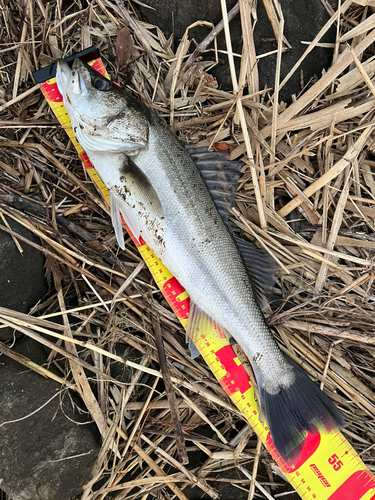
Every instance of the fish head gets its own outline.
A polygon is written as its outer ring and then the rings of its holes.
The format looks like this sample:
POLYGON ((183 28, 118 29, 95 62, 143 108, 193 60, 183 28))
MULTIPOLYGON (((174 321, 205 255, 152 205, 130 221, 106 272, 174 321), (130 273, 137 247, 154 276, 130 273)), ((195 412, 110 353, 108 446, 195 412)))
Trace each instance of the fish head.
POLYGON ((64 104, 68 112, 76 138, 86 152, 105 153, 123 153, 129 155, 134 155, 147 146, 148 132, 147 109, 132 96, 85 63, 79 59, 75 59, 71 68, 65 60, 57 60, 56 80, 59 91, 62 95, 64 104))

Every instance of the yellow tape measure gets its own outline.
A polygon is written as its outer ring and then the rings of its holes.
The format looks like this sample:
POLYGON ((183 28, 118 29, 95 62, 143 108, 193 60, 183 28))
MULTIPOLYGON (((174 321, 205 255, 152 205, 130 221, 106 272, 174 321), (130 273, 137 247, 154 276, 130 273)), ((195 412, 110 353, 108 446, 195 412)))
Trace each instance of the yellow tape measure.
MULTIPOLYGON (((278 464, 288 480, 303 499, 308 500, 375 500, 375 478, 363 463, 355 451, 340 432, 334 431, 328 434, 307 434, 299 460, 289 467, 282 461, 274 447, 268 428, 259 419, 258 410, 254 392, 250 379, 223 332, 209 324, 203 331, 193 332, 193 340, 198 350, 227 394, 243 414, 278 464)), ((189 313, 189 295, 174 277, 143 241, 133 239, 160 289, 181 323, 186 329, 189 313)), ((65 108, 54 77, 44 82, 41 89, 56 116, 65 128, 85 167, 109 204, 109 194, 85 153, 76 140, 65 108)), ((94 69, 107 76, 102 60, 98 58, 90 62, 94 69)))

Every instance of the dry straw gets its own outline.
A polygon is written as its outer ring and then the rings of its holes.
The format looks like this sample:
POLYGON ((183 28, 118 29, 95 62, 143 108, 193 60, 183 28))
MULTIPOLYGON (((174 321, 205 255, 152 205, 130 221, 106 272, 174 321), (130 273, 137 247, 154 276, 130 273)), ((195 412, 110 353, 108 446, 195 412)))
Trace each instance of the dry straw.
POLYGON ((79 393, 102 435, 102 447, 91 478, 80 498, 87 500, 104 499, 109 492, 115 500, 145 498, 151 495, 186 500, 185 487, 194 487, 198 498, 204 493, 215 499, 224 481, 248 492, 248 498, 275 498, 281 492, 291 490, 252 433, 202 360, 190 360, 185 342, 185 334, 156 287, 130 240, 120 252, 111 228, 107 206, 91 183, 63 129, 52 115, 31 75, 32 71, 93 44, 100 49, 109 73, 161 114, 183 142, 214 148, 217 141, 231 145, 231 158, 241 158, 245 164, 231 220, 244 237, 269 252, 281 266, 276 290, 279 300, 271 306, 268 319, 283 350, 300 363, 340 407, 348 424, 345 434, 372 471, 375 409, 374 392, 375 326, 373 252, 375 248, 374 64, 375 19, 370 2, 345 0, 337 11, 325 2, 330 18, 286 77, 282 74, 283 55, 290 45, 285 37, 283 7, 276 1, 262 0, 275 34, 276 63, 273 89, 260 89, 253 32, 256 16, 254 3, 240 0, 230 12, 222 0, 222 21, 215 26, 201 19, 195 24, 204 25, 208 35, 195 46, 188 31, 176 47, 157 27, 139 20, 136 1, 98 0, 85 7, 77 0, 64 11, 60 2, 18 1, 0 1, 0 229, 14 238, 14 252, 22 252, 30 244, 44 253, 50 292, 27 316, 0 307, 0 329, 8 325, 48 347, 50 354, 46 366, 39 366, 0 342, 0 352, 39 374, 79 393), (332 66, 315 80, 287 108, 278 98, 286 83, 334 25, 337 33, 332 66), (133 42, 129 63, 118 69, 115 50, 117 34, 127 25, 133 42), (240 16, 243 44, 240 72, 236 74, 229 21, 235 16, 240 16), (225 56, 233 85, 232 91, 219 90, 208 69, 218 63, 225 56), (38 245, 12 229, 15 220, 41 239, 38 245), (199 452, 205 457, 202 466, 181 464, 199 452), (227 50, 218 52, 216 36, 223 30, 227 50), (60 376, 51 369, 51 362, 59 366, 60 376), (165 364, 159 365, 165 350, 165 364))

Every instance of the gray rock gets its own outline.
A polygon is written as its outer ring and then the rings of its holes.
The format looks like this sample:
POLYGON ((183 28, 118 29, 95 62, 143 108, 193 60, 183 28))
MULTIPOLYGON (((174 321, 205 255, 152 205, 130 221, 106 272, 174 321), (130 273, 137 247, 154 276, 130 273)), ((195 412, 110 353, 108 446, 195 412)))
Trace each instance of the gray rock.
MULTIPOLYGON (((96 427, 87 421, 86 415, 73 408, 71 400, 67 394, 61 393, 61 386, 50 379, 43 377, 2 355, 0 362, 0 487, 13 500, 69 500, 72 496, 81 492, 84 484, 89 481, 91 472, 98 453, 98 439, 96 427)), ((40 364, 45 363, 46 355, 42 346, 30 339, 24 337, 15 350, 40 364)), ((76 406, 77 401, 73 398, 76 406)))
MULTIPOLYGON (((9 234, 0 230, 0 306, 26 313, 46 294, 47 288, 45 280, 43 267, 44 263, 44 257, 42 253, 24 242, 20 242, 23 250, 23 256, 18 250, 13 240, 9 234)), ((7 221, 11 227, 11 229, 35 243, 40 245, 40 241, 35 235, 8 217, 7 221)), ((0 340, 7 340, 13 338, 13 330, 9 328, 2 328, 0 331, 0 340)))
MULTIPOLYGON (((156 10, 140 7, 142 18, 148 22, 157 26, 168 36, 174 32, 175 44, 179 42, 188 26, 198 20, 205 20, 217 25, 222 18, 220 2, 212 0, 193 0, 186 2, 179 0, 166 0, 162 3, 158 0, 145 0, 143 2, 156 10)), ((285 21, 284 34, 292 47, 282 55, 281 81, 308 47, 300 41, 312 41, 329 17, 320 0, 281 0, 281 5, 285 21)), ((303 79, 304 85, 316 74, 319 78, 323 69, 329 67, 332 59, 333 49, 317 48, 313 50, 303 62, 301 66, 280 92, 280 99, 290 103, 292 93, 297 94, 301 91, 301 78, 300 69, 303 69, 303 79)), ((257 11, 258 19, 254 31, 254 38, 257 54, 263 54, 276 49, 275 36, 261 0, 257 11)), ((274 88, 276 55, 259 59, 258 66, 261 90, 265 85, 274 88)), ((217 65, 211 72, 216 77, 221 87, 226 90, 233 89, 227 60, 225 55, 219 54, 220 59, 225 63, 217 65)), ((242 54, 242 33, 239 14, 230 23, 231 36, 234 53, 242 54)), ((189 32, 189 39, 193 38, 199 43, 209 34, 209 28, 203 27, 197 27, 189 32)), ((218 37, 218 48, 226 51, 225 38, 223 32, 218 37)), ((335 35, 333 28, 323 39, 324 42, 333 42, 335 35)), ((237 0, 227 0, 227 8, 228 12, 235 4, 237 0)), ((238 71, 240 66, 240 59, 236 57, 235 60, 238 71)), ((208 57, 212 60, 214 56, 210 53, 208 57)), ((192 44, 191 50, 195 49, 192 44)))

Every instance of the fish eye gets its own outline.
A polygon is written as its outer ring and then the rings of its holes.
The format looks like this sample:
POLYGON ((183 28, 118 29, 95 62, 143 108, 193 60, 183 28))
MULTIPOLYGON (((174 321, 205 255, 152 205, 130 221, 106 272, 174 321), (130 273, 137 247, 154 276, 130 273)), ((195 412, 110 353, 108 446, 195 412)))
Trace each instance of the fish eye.
POLYGON ((106 91, 110 89, 110 83, 108 80, 98 77, 96 77, 93 82, 93 85, 95 89, 102 91, 106 91))

